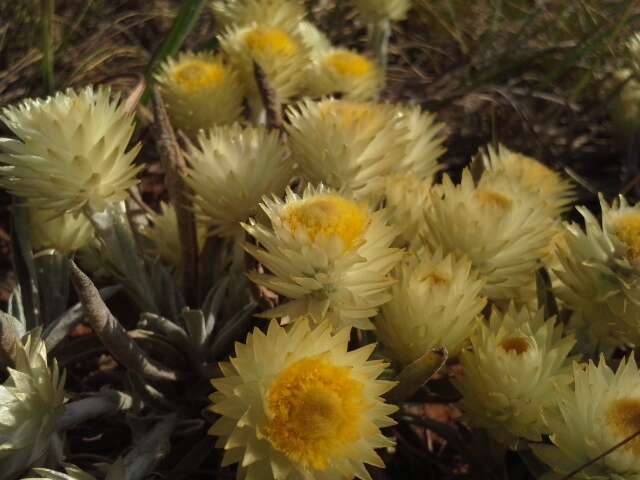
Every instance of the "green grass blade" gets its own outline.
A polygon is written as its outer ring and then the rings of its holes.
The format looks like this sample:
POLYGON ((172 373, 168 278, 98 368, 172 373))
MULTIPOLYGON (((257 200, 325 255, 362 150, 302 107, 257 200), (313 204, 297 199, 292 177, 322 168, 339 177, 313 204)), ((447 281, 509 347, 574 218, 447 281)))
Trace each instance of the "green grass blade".
POLYGON ((54 61, 53 34, 52 28, 55 5, 55 0, 41 0, 41 9, 42 59, 42 71, 44 86, 47 93, 52 94, 55 88, 53 67, 54 61))
MULTIPOLYGON (((206 0, 184 0, 180 9, 174 21, 171 29, 158 49, 157 49, 149 63, 146 73, 146 78, 148 86, 153 82, 153 77, 156 72, 158 67, 166 58, 176 54, 181 47, 185 39, 192 29, 197 21, 203 9, 206 4, 206 0)), ((142 100, 143 102, 147 102, 150 98, 150 91, 148 87, 142 100)))

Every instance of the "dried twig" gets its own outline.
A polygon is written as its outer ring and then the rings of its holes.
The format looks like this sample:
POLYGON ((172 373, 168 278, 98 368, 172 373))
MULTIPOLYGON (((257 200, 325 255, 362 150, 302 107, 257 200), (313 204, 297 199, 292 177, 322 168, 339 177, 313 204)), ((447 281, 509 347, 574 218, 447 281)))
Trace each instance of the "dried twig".
POLYGON ((448 353, 445 347, 433 349, 403 369, 398 378, 398 383, 386 396, 387 402, 398 404, 408 399, 420 389, 433 375, 439 371, 446 361, 448 357, 448 353))
POLYGON ((182 284, 186 301, 191 306, 196 306, 198 302, 198 250, 195 217, 193 211, 191 199, 191 190, 184 181, 183 174, 186 168, 186 164, 169 119, 159 88, 157 86, 152 89, 155 124, 154 132, 165 174, 165 183, 176 212, 179 232, 182 257, 182 284))
POLYGON ((147 357, 145 353, 129 336, 118 320, 112 314, 102 299, 97 289, 91 280, 78 268, 74 262, 70 260, 71 279, 85 311, 85 315, 95 333, 117 361, 130 370, 151 379, 161 381, 177 381, 180 377, 178 372, 165 368, 147 357))
POLYGON ((267 127, 281 131, 283 130, 283 123, 282 106, 277 94, 277 93, 270 83, 263 69, 258 63, 254 61, 254 74, 256 83, 258 87, 259 93, 266 112, 267 127))

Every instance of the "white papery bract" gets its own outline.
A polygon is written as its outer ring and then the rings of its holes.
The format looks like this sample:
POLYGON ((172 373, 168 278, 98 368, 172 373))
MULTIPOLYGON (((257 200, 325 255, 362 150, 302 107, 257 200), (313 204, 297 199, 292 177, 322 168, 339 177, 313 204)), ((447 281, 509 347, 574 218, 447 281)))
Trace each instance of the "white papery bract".
POLYGON ((422 251, 408 257, 396 270, 397 283, 391 289, 392 299, 381 307, 381 314, 375 322, 377 337, 392 358, 401 365, 408 365, 436 347, 446 347, 449 357, 455 357, 459 352, 475 329, 478 317, 487 302, 480 294, 483 283, 472 269, 470 260, 463 258, 457 259, 453 255, 443 256, 441 251, 431 255, 428 251, 422 251))
POLYGON ((212 10, 219 27, 242 27, 254 23, 278 26, 287 30, 293 30, 303 21, 306 15, 305 8, 301 1, 293 0, 217 0, 212 3, 212 10))
POLYGON ((0 161, 8 166, 0 167, 0 185, 15 195, 25 198, 30 205, 41 207, 60 213, 76 212, 86 206, 101 212, 110 203, 122 200, 127 196, 127 189, 137 183, 136 174, 143 167, 134 167, 133 161, 140 148, 139 144, 127 152, 126 148, 134 129, 133 114, 126 111, 118 97, 111 99, 109 89, 88 87, 77 92, 71 89, 44 99, 30 99, 4 109, 0 118, 20 140, 0 139, 0 161))
POLYGON ((240 118, 243 108, 244 92, 237 73, 221 56, 203 52, 199 53, 183 52, 175 59, 170 58, 161 66, 156 78, 159 84, 169 114, 174 127, 182 130, 193 138, 200 129, 207 129, 216 125, 232 123, 240 118))
POLYGON ((29 211, 30 231, 32 248, 36 254, 50 249, 65 255, 76 251, 86 246, 94 237, 94 230, 89 220, 83 216, 75 216, 71 214, 58 214, 47 210, 34 208, 29 211))
POLYGON ((32 466, 36 466, 45 462, 49 454, 61 448, 60 441, 56 434, 57 422, 63 412, 65 375, 60 373, 56 362, 50 367, 47 361, 47 351, 38 331, 27 336, 24 345, 20 344, 16 351, 16 368, 9 368, 9 377, 0 388, 0 480, 13 480, 16 476, 32 466))
POLYGON ((328 99, 318 102, 307 100, 288 110, 289 123, 287 129, 294 158, 307 179, 313 183, 322 182, 333 188, 346 190, 360 197, 379 193, 385 175, 393 173, 414 173, 423 178, 428 178, 440 169, 437 160, 444 151, 441 138, 442 125, 435 122, 434 116, 417 108, 341 100, 328 99))
POLYGON ((348 100, 361 101, 373 100, 379 95, 384 83, 384 79, 382 71, 374 61, 357 52, 342 48, 329 48, 313 54, 313 60, 309 78, 308 95, 316 97, 337 94, 348 100))
POLYGON ((486 281, 483 293, 493 300, 509 300, 518 297, 520 290, 531 282, 535 270, 539 267, 541 258, 555 232, 547 211, 540 203, 537 197, 528 193, 512 182, 491 177, 475 186, 469 171, 464 169, 460 185, 454 185, 447 175, 437 193, 431 195, 432 205, 426 215, 429 232, 429 241, 433 249, 442 248, 446 252, 456 252, 467 256, 486 281))
POLYGON ((536 441, 541 439, 541 435, 548 431, 541 416, 555 407, 555 398, 562 389, 567 387, 571 381, 570 368, 567 357, 575 342, 572 336, 562 338, 562 325, 556 325, 554 317, 545 321, 543 309, 534 314, 525 308, 518 310, 512 304, 504 314, 494 308, 488 326, 482 321, 476 334, 471 337, 472 349, 461 353, 460 360, 465 373, 454 379, 454 384, 463 396, 460 404, 467 420, 474 426, 485 429, 497 441, 506 446, 514 446, 519 437, 536 441))
POLYGON ((562 266, 556 273, 561 283, 556 290, 559 298, 577 314, 575 318, 579 337, 592 346, 607 349, 622 345, 637 343, 640 339, 640 206, 630 206, 621 196, 611 207, 601 196, 602 223, 585 207, 577 207, 585 220, 585 231, 577 224, 566 224, 566 246, 558 249, 558 258, 562 266))
POLYGON ((387 365, 380 360, 367 360, 376 345, 369 345, 348 353, 349 329, 333 334, 327 321, 310 330, 307 320, 300 319, 289 330, 279 326, 276 321, 272 321, 266 334, 257 329, 248 335, 245 343, 236 343, 235 356, 221 365, 223 377, 211 381, 217 391, 211 395, 211 410, 221 416, 208 432, 219 437, 216 447, 225 449, 222 465, 239 463, 237 478, 268 480, 340 480, 348 478, 372 479, 364 464, 385 467, 375 449, 391 446, 393 442, 381 434, 380 429, 395 423, 388 417, 397 407, 385 404, 381 396, 393 386, 392 382, 377 379, 387 365))
POLYGON ((227 29, 224 35, 220 37, 220 44, 222 49, 239 72, 242 80, 253 103, 254 109, 261 104, 258 87, 255 80, 254 67, 254 61, 262 68, 269 84, 273 89, 281 103, 288 103, 290 99, 302 93, 307 79, 307 70, 310 63, 309 52, 297 28, 291 28, 281 24, 276 24, 270 21, 259 23, 255 22, 248 25, 227 29))
POLYGON ((254 282, 292 300, 260 315, 270 317, 288 316, 291 320, 308 313, 316 322, 328 317, 336 328, 351 326, 364 329, 374 328, 368 319, 376 314, 379 306, 389 300, 389 286, 394 282, 388 273, 402 257, 403 251, 390 247, 398 231, 387 225, 384 211, 370 212, 366 206, 356 203, 348 197, 334 193, 322 186, 316 188, 308 186, 301 197, 288 190, 285 203, 277 198, 265 200, 262 206, 272 224, 268 227, 254 221, 244 228, 257 241, 257 245, 247 244, 245 248, 272 273, 251 272, 248 277, 254 282))
POLYGON ((501 145, 497 147, 488 146, 486 153, 483 153, 484 160, 489 168, 485 175, 493 175, 504 176, 516 182, 528 191, 538 196, 553 217, 557 217, 569 208, 575 199, 574 187, 572 183, 540 162, 533 158, 512 151, 501 145))
POLYGON ((622 359, 615 373, 606 363, 603 355, 597 366, 591 361, 587 364, 575 364, 573 368, 574 388, 555 397, 559 414, 548 417, 548 427, 553 445, 532 445, 534 453, 556 473, 544 478, 558 479, 582 467, 573 477, 578 480, 640 480, 640 440, 635 439, 609 453, 594 463, 590 462, 640 430, 640 374, 632 354, 628 359, 622 359))
POLYGON ((349 0, 358 12, 367 22, 377 22, 383 20, 391 20, 396 21, 405 19, 408 11, 411 6, 410 0, 349 0))
POLYGON ((185 182, 194 190, 194 200, 200 222, 209 228, 210 233, 225 236, 233 236, 243 232, 239 222, 245 221, 257 213, 261 198, 268 194, 282 195, 293 174, 293 166, 289 160, 288 155, 277 133, 273 131, 269 132, 263 127, 243 127, 235 125, 218 127, 199 134, 197 145, 190 145, 187 150, 189 166, 185 182))

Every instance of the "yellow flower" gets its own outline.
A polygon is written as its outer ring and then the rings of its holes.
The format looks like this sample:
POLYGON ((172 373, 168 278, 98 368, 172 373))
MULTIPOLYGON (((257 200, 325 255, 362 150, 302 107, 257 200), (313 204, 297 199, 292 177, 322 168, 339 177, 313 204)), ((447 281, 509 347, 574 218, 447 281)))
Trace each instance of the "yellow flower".
POLYGON ((102 211, 108 204, 126 198, 128 189, 137 183, 136 174, 142 167, 133 166, 133 161, 140 148, 139 144, 126 152, 127 145, 133 132, 133 114, 127 112, 118 97, 112 100, 108 89, 88 87, 78 92, 70 89, 45 99, 27 100, 18 105, 4 108, 1 118, 20 140, 2 139, 0 161, 8 165, 0 168, 0 185, 15 195, 23 197, 34 207, 49 209, 59 213, 77 212, 86 205, 95 210, 102 211))
POLYGON ((242 113, 244 94, 237 72, 219 56, 208 53, 193 53, 189 52, 180 54, 177 59, 170 59, 162 65, 159 73, 156 77, 159 84, 171 119, 175 128, 179 128, 192 137, 201 129, 207 129, 218 124, 227 124, 239 119, 242 113))
POLYGON ((218 0, 212 3, 212 10, 217 22, 220 27, 243 27, 254 23, 263 24, 269 24, 281 27, 287 30, 294 30, 306 16, 305 6, 299 1, 295 0, 218 0))
POLYGON ((366 329, 373 328, 369 320, 377 312, 377 308, 389 299, 388 289, 393 281, 387 274, 401 258, 402 251, 389 247, 396 235, 396 230, 385 224, 385 211, 371 212, 364 206, 345 196, 339 195, 320 186, 316 189, 308 186, 302 198, 288 190, 285 203, 277 199, 265 199, 262 207, 271 221, 271 228, 255 222, 244 226, 247 232, 255 238, 259 247, 248 243, 245 248, 272 273, 268 274, 253 272, 249 274, 250 280, 292 300, 261 315, 271 317, 289 316, 291 320, 308 313, 316 322, 328 317, 336 328, 348 325, 366 329))
POLYGON ((246 221, 257 213, 259 204, 262 197, 269 194, 281 195, 293 176, 293 166, 277 133, 261 127, 245 127, 236 124, 229 126, 218 127, 199 134, 197 145, 189 145, 187 155, 190 165, 185 179, 194 192, 194 200, 199 221, 213 233, 225 236, 232 236, 242 232, 240 221, 246 221))
POLYGON ((306 319, 300 319, 289 330, 279 326, 275 320, 271 322, 266 334, 256 328, 248 337, 245 344, 236 343, 236 351, 229 363, 220 364, 224 377, 211 381, 217 391, 210 396, 213 405, 209 409, 222 417, 210 428, 209 434, 220 437, 216 446, 225 449, 223 465, 239 463, 237 478, 331 480, 349 478, 370 479, 364 463, 385 467, 375 449, 391 446, 393 442, 381 434, 380 429, 395 423, 387 416, 397 408, 385 403, 381 397, 394 383, 377 379, 386 366, 383 362, 367 360, 375 344, 348 353, 349 329, 332 334, 329 324, 325 322, 311 330, 306 319))

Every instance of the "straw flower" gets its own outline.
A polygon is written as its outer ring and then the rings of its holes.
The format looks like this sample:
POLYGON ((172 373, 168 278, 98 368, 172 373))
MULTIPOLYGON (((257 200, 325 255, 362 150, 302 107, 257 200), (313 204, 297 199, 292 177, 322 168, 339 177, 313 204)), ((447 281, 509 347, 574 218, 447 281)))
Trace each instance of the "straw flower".
POLYGON ((456 258, 451 255, 443 256, 441 250, 432 255, 427 250, 411 256, 398 267, 396 274, 398 282, 391 287, 392 299, 381 307, 381 315, 375 323, 378 339, 386 348, 390 356, 401 365, 408 365, 436 347, 446 347, 450 357, 455 357, 459 352, 475 329, 477 317, 485 306, 486 300, 480 294, 483 284, 471 267, 471 262, 464 258, 456 258))
POLYGON ((242 232, 241 223, 257 213, 260 200, 264 195, 270 194, 281 195, 293 175, 293 167, 276 132, 270 132, 262 127, 243 127, 236 124, 231 126, 217 127, 207 132, 201 132, 196 145, 190 145, 186 151, 190 166, 185 180, 193 190, 199 221, 210 230, 210 234, 218 234, 224 236, 232 236, 242 232))
POLYGON ((156 77, 159 84, 171 119, 175 127, 180 129, 192 137, 201 129, 207 129, 219 124, 227 124, 239 119, 242 113, 244 96, 237 72, 219 56, 209 53, 197 53, 187 52, 181 54, 175 59, 169 59, 161 67, 156 77))
POLYGON ((30 219, 30 230, 32 247, 35 253, 51 249, 61 254, 66 255, 79 250, 86 246, 94 237, 93 227, 87 218, 83 216, 79 216, 75 217, 70 214, 65 214, 59 215, 46 210, 32 208, 29 213, 30 219))
POLYGON ((237 478, 335 480, 348 478, 371 479, 364 464, 385 467, 375 449, 391 446, 393 442, 381 434, 380 429, 395 423, 387 416, 397 409, 380 398, 394 383, 377 379, 386 366, 382 361, 367 360, 374 348, 373 344, 348 353, 349 329, 332 334, 330 325, 325 322, 311 330, 307 321, 302 319, 287 330, 272 320, 266 334, 256 328, 247 338, 244 344, 236 343, 235 357, 220 365, 224 376, 211 382, 217 391, 210 396, 212 404, 210 410, 222 416, 208 432, 219 437, 216 447, 225 449, 222 465, 239 463, 237 478))
POLYGON ((288 190, 285 202, 277 198, 264 200, 262 206, 272 225, 268 227, 254 221, 243 227, 256 239, 258 246, 247 244, 245 248, 272 273, 268 274, 253 272, 248 275, 252 281, 292 300, 261 315, 271 317, 287 316, 293 319, 308 313, 316 322, 328 317, 335 328, 350 326, 366 329, 374 328, 368 318, 375 315, 379 306, 390 299, 388 288, 393 282, 388 273, 402 257, 402 251, 390 247, 398 231, 385 223, 385 211, 370 212, 366 207, 345 196, 334 193, 321 185, 317 188, 308 186, 301 197, 288 190))
POLYGON ((212 11, 219 26, 223 28, 234 26, 243 27, 253 23, 274 25, 289 30, 294 30, 307 15, 303 4, 296 0, 219 0, 212 3, 212 11))
POLYGON ((135 167, 132 163, 140 148, 139 144, 126 152, 127 145, 133 132, 133 115, 126 112, 118 97, 110 100, 109 89, 88 87, 77 92, 71 89, 44 99, 28 99, 16 106, 6 107, 0 117, 20 140, 0 139, 0 161, 8 165, 0 168, 0 185, 15 195, 23 197, 34 207, 43 207, 59 213, 77 212, 86 206, 101 212, 109 203, 123 200, 127 195, 126 190, 136 183, 136 174, 143 167, 135 167))
POLYGON ((486 429, 493 438, 506 446, 513 446, 519 437, 536 441, 541 440, 541 435, 548 431, 540 416, 554 407, 557 392, 569 385, 571 379, 567 357, 575 342, 572 337, 562 337, 562 326, 555 323, 555 317, 545 321, 542 309, 533 315, 526 307, 518 311, 513 305, 504 314, 494 308, 488 326, 482 322, 477 333, 471 337, 472 350, 462 352, 460 359, 465 373, 454 380, 454 384, 463 396, 461 406, 469 422, 477 427, 486 429))

